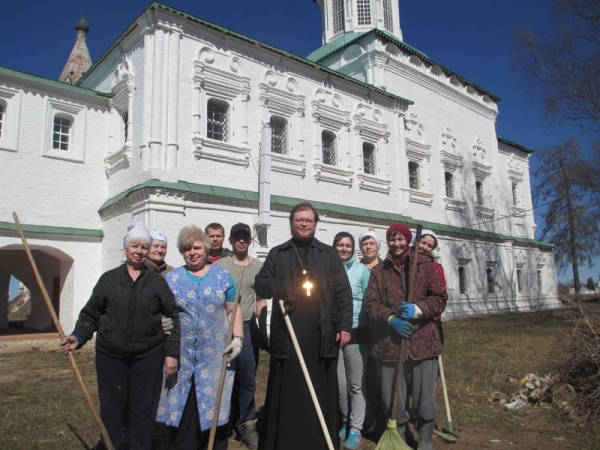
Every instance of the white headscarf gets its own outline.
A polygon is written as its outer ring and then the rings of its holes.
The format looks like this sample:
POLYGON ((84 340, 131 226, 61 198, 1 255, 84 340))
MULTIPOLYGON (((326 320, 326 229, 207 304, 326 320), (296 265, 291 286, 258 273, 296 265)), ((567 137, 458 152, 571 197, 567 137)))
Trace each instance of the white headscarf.
MULTIPOLYGON (((434 250, 436 249, 438 245, 438 241, 437 236, 432 230, 428 229, 423 229, 420 238, 421 238, 425 236, 430 236, 434 239, 435 243, 433 249, 434 250)), ((410 246, 413 247, 415 246, 415 242, 416 236, 413 236, 410 246)))
POLYGON ((150 232, 151 236, 153 240, 158 240, 163 242, 166 244, 168 244, 166 235, 160 230, 155 228, 151 231, 150 232))
POLYGON ((378 247, 380 246, 379 243, 376 232, 374 230, 371 230, 364 232, 359 235, 359 239, 358 241, 359 247, 365 237, 373 237, 376 242, 378 247))
POLYGON ((150 233, 145 224, 140 222, 128 225, 127 231, 123 239, 123 248, 126 248, 129 243, 130 242, 135 239, 144 239, 150 246, 153 240, 150 233))

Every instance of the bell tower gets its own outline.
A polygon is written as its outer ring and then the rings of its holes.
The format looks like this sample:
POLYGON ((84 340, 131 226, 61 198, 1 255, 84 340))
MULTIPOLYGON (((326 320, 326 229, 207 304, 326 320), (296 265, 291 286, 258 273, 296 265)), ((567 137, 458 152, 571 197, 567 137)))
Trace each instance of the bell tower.
POLYGON ((347 33, 362 33, 376 28, 391 34, 398 39, 403 40, 400 27, 399 12, 399 0, 315 0, 321 8, 323 20, 323 30, 322 41, 324 45, 347 33))
POLYGON ((71 53, 62 71, 59 81, 69 84, 75 84, 86 70, 87 71, 91 66, 91 59, 86 41, 86 37, 90 28, 83 16, 75 25, 76 35, 77 33, 76 41, 71 53))

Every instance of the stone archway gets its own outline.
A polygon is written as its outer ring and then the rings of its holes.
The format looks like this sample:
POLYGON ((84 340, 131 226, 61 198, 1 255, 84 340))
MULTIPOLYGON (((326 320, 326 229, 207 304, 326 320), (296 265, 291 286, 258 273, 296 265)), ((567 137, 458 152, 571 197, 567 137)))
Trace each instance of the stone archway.
MULTIPOLYGON (((26 285, 31 295, 31 312, 24 324, 24 327, 33 330, 55 330, 51 317, 23 246, 14 244, 0 248, 0 327, 8 327, 8 288, 10 276, 13 275, 26 285)), ((50 246, 37 246, 33 245, 31 250, 44 284, 56 311, 60 315, 61 305, 72 305, 73 282, 72 275, 73 259, 62 251, 50 246)))

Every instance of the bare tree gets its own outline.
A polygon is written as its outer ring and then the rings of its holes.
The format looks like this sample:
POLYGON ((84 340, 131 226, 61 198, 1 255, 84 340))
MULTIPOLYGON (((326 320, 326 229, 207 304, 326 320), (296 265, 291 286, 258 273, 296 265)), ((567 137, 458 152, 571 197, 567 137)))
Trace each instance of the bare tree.
POLYGON ((565 122, 600 134, 600 0, 551 0, 554 17, 554 26, 552 32, 545 36, 537 37, 528 30, 520 30, 517 34, 517 64, 522 69, 524 86, 544 107, 548 117, 563 123, 565 122))
POLYGON ((536 185, 534 195, 537 204, 544 204, 547 208, 543 214, 544 222, 541 237, 554 244, 555 261, 559 269, 565 269, 569 263, 572 267, 576 299, 579 300, 580 281, 578 267, 582 264, 592 265, 593 258, 600 253, 600 229, 598 223, 598 208, 589 208, 590 192, 589 187, 582 183, 579 175, 586 163, 575 140, 571 138, 552 148, 541 152, 541 166, 535 171, 536 185))

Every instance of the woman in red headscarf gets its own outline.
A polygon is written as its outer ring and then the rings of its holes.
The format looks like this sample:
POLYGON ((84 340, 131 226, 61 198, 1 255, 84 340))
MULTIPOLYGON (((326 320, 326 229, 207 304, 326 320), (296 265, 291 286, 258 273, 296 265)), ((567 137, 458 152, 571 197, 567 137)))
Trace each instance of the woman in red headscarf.
POLYGON ((433 256, 409 250, 412 234, 408 226, 402 223, 394 223, 387 229, 386 238, 389 250, 384 261, 373 268, 365 296, 364 308, 369 317, 375 337, 370 353, 376 362, 380 378, 384 407, 388 410, 391 402, 394 374, 398 359, 401 339, 408 339, 407 358, 404 363, 404 376, 399 395, 396 415, 397 431, 403 439, 410 414, 406 395, 412 397, 411 410, 417 421, 417 429, 420 436, 418 450, 429 450, 433 448, 432 439, 436 411, 435 407, 434 390, 437 374, 437 356, 443 351, 440 337, 433 318, 444 311, 447 299, 447 295, 434 265, 433 256), (412 302, 407 304, 411 265, 414 257, 418 258, 412 302))

